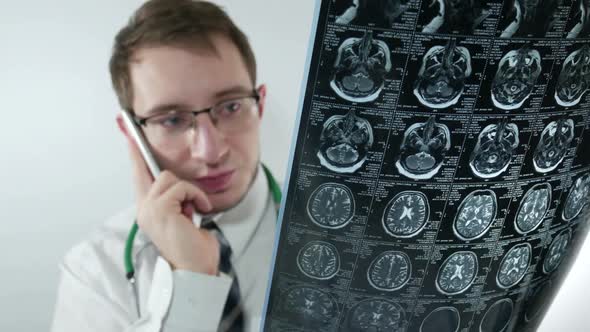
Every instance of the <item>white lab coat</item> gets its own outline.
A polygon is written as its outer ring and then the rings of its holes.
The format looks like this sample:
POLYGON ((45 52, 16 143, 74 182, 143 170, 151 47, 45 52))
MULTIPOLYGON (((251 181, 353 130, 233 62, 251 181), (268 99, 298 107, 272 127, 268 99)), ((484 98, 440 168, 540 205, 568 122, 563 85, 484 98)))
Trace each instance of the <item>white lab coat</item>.
MULTIPOLYGON (((126 238, 135 218, 135 207, 130 207, 107 221, 91 238, 77 245, 68 252, 61 265, 61 277, 52 328, 53 332, 163 331, 167 332, 194 331, 216 331, 232 281, 227 275, 213 276, 185 271, 171 271, 169 264, 160 256, 157 249, 145 234, 139 230, 133 249, 141 316, 137 317, 135 300, 125 275, 123 255, 126 238)), ((239 281, 245 317, 246 331, 258 331, 268 282, 277 215, 276 206, 269 191, 266 178, 260 166, 256 178, 246 197, 237 206, 226 212, 219 218, 218 225, 233 249, 232 262, 239 281)))

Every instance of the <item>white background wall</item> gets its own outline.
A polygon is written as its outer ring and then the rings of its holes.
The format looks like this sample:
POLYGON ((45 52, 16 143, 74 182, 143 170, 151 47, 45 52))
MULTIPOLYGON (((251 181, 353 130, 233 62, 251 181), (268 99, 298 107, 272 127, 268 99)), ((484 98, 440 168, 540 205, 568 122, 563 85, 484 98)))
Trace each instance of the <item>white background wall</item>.
MULTIPOLYGON (((43 331, 48 329, 52 314, 58 277, 57 264, 66 251, 107 217, 133 201, 129 162, 123 137, 119 134, 114 121, 118 107, 110 85, 107 64, 114 35, 142 0, 124 0, 76 1, 72 0, 36 1, 16 1, 0 0, 0 221, 3 227, 0 235, 0 331, 43 331)), ((251 39, 259 64, 259 77, 269 85, 269 103, 263 130, 263 157, 281 180, 284 176, 298 104, 313 11, 313 0, 226 0, 220 1, 251 39)), ((590 330, 588 301, 585 293, 590 275, 590 243, 587 242, 581 257, 548 315, 541 331, 577 331, 590 330)))

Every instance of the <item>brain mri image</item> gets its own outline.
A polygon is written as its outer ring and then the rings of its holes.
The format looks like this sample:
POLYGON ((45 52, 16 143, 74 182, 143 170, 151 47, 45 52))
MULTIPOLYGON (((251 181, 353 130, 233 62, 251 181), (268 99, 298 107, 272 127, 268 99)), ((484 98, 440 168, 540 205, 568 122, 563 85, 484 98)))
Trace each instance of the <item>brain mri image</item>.
MULTIPOLYGON (((553 28, 557 19, 556 10, 562 4, 563 0, 514 0, 510 9, 507 14, 509 23, 502 32, 500 37, 504 38, 519 37, 542 37, 553 28)), ((509 1, 504 6, 510 6, 509 1)))
POLYGON ((471 155, 469 164, 472 171, 477 177, 486 179, 495 177, 507 170, 513 155, 514 150, 519 146, 519 130, 516 124, 512 123, 508 123, 505 119, 496 124, 492 124, 485 127, 479 135, 475 148, 471 155))
POLYGON ((515 228, 518 233, 522 234, 526 234, 536 229, 541 224, 549 209, 552 196, 552 187, 548 182, 543 184, 537 184, 529 189, 521 202, 515 218, 515 228))
POLYGON ((338 306, 335 300, 328 294, 314 287, 296 286, 286 291, 285 295, 280 297, 281 303, 281 309, 284 314, 289 317, 291 321, 295 322, 309 328, 324 328, 332 324, 334 319, 338 316, 338 306))
POLYGON ((366 31, 362 38, 348 38, 340 45, 334 67, 334 73, 330 82, 331 87, 337 95, 347 101, 360 103, 374 101, 379 95, 385 84, 385 76, 391 69, 392 65, 390 51, 386 43, 380 40, 374 40, 372 31, 366 31))
POLYGON ((562 68, 557 80, 555 92, 555 99, 558 104, 565 107, 569 107, 577 105, 583 96, 590 88, 590 47, 587 43, 579 49, 573 52, 567 57, 562 66, 562 68))
POLYGON ((331 117, 324 123, 320 139, 320 145, 317 154, 320 161, 321 165, 332 171, 339 173, 352 173, 359 169, 364 163, 374 140, 372 127, 367 120, 356 115, 354 111, 350 111, 345 115, 335 115, 331 117))
POLYGON ((399 158, 396 163, 396 167, 400 174, 412 179, 417 180, 430 179, 439 171, 443 164, 445 156, 450 149, 451 145, 451 137, 449 129, 446 125, 436 122, 435 117, 431 116, 426 122, 413 124, 405 131, 399 154, 399 158))
POLYGON ((538 144, 533 157, 533 162, 535 170, 540 173, 545 173, 553 171, 563 160, 571 143, 574 138, 574 121, 571 119, 567 119, 561 118, 560 120, 554 121, 547 125, 541 134, 538 144))
POLYGON ((500 61, 491 88, 491 96, 494 106, 504 110, 513 110, 521 107, 531 94, 535 84, 540 75, 542 70, 540 53, 537 50, 526 47, 510 51, 503 56, 500 61))
POLYGON ((355 210, 355 201, 351 190, 346 185, 335 183, 326 183, 319 186, 310 196, 307 206, 307 211, 309 216, 314 223, 321 227, 331 229, 336 229, 344 227, 351 221, 354 216, 355 210))
POLYGON ((568 33, 566 38, 570 39, 573 38, 587 38, 590 34, 590 0, 577 0, 572 8, 572 12, 575 13, 574 20, 576 23, 572 29, 568 33))
POLYGON ((299 252, 297 259, 297 265, 302 273, 307 276, 314 279, 325 280, 330 279, 336 275, 340 267, 340 256, 335 246, 329 243, 321 241, 312 241, 304 246, 299 252))
POLYGON ((568 194, 562 213, 562 217, 564 221, 570 221, 577 217, 581 212, 586 205, 590 203, 590 173, 587 173, 576 180, 574 184, 571 188, 568 194))
POLYGON ((478 266, 477 256, 473 252, 465 251, 460 251, 454 253, 445 260, 439 269, 436 282, 436 286, 439 292, 446 295, 455 295, 465 292, 472 284, 477 274, 478 266))
POLYGON ((359 302, 351 309, 348 316, 348 329, 345 331, 358 332, 365 331, 380 332, 403 331, 405 327, 405 313, 402 307, 396 303, 381 299, 370 299, 359 302))
POLYGON ((428 6, 424 9, 429 19, 428 23, 424 25, 422 33, 449 33, 472 34, 476 28, 480 25, 489 14, 485 1, 479 0, 432 0, 427 2, 428 6))
POLYGON ((407 254, 399 251, 385 251, 375 258, 370 265, 367 271, 367 278, 372 287, 379 290, 388 291, 394 291, 399 289, 406 285, 411 276, 411 261, 407 254))
POLYGON ((501 261, 499 269, 497 273, 496 280, 498 286, 505 289, 511 288, 520 282, 524 277, 530 264, 532 257, 532 247, 527 243, 526 243, 516 245, 509 250, 501 261))
POLYGON ((495 302, 486 312, 480 324, 479 332, 501 332, 505 331, 509 324, 512 317, 514 306, 513 302, 509 299, 502 299, 495 302))
POLYGON ((546 254, 543 264, 543 270, 546 274, 550 274, 557 269, 567 251, 567 248, 570 242, 571 236, 571 230, 566 229, 554 238, 546 254))
POLYGON ((456 308, 452 307, 439 307, 428 314, 421 324, 419 332, 458 332, 460 325, 460 316, 459 312, 456 308))
POLYGON ((453 226, 454 233, 459 238, 463 240, 471 240, 476 239, 484 235, 489 228, 496 217, 497 209, 497 199, 495 193, 490 190, 476 190, 468 195, 462 202, 458 209, 453 226))
POLYGON ((413 93, 424 106, 437 109, 449 107, 457 103, 463 92, 466 78, 470 76, 472 71, 470 54, 467 48, 457 45, 454 39, 447 42, 446 46, 434 46, 427 51, 422 60, 422 64, 418 74, 418 78, 415 82, 413 93))
POLYGON ((383 27, 392 27, 394 22, 408 9, 407 4, 408 0, 335 0, 334 8, 336 13, 336 19, 335 23, 340 24, 371 25, 371 24, 383 27))
POLYGON ((386 232, 394 237, 407 238, 412 237, 420 233, 428 221, 430 211, 430 207, 427 198, 423 193, 415 191, 405 191, 396 195, 387 205, 384 211, 382 220, 383 226, 386 232))

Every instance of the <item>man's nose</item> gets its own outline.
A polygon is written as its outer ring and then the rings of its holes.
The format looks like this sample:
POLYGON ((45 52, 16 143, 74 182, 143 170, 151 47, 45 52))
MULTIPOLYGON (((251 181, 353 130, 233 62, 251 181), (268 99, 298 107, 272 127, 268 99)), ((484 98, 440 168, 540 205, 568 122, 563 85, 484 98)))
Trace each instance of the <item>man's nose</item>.
POLYGON ((196 158, 208 164, 217 164, 221 162, 224 157, 229 153, 229 146, 225 143, 223 135, 215 126, 208 114, 199 115, 195 120, 195 127, 192 131, 190 146, 191 146, 191 157, 196 158))

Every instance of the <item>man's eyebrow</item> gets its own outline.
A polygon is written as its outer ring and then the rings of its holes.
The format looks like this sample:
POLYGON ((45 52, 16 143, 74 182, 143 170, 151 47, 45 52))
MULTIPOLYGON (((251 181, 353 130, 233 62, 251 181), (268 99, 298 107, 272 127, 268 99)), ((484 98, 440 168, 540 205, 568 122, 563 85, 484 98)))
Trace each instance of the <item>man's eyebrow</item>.
POLYGON ((174 103, 169 103, 165 104, 157 105, 149 109, 143 117, 149 117, 149 116, 157 114, 176 110, 185 109, 190 109, 190 106, 182 104, 174 103))
POLYGON ((253 88, 242 86, 244 85, 236 85, 229 88, 219 91, 215 94, 215 98, 218 99, 218 100, 228 96, 245 94, 250 93, 251 93, 255 90, 253 88))
MULTIPOLYGON (((177 103, 164 103, 166 104, 157 105, 149 109, 143 117, 148 117, 157 114, 177 110, 192 110, 191 106, 189 105, 177 103)), ((248 94, 254 92, 253 88, 242 86, 244 85, 236 85, 229 88, 225 89, 219 91, 214 94, 214 99, 219 100, 224 98, 233 96, 238 95, 248 94)))

